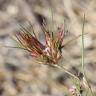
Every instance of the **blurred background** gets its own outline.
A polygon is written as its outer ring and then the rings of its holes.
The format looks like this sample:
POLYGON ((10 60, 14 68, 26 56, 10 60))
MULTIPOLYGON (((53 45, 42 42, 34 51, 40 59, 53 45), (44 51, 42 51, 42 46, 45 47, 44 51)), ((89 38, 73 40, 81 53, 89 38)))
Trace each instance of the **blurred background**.
MULTIPOLYGON (((34 24, 34 28, 35 32, 42 42, 42 32, 41 28, 43 20, 45 20, 47 24, 51 31, 56 29, 56 28, 61 26, 64 22, 64 18, 65 20, 65 30, 67 30, 69 34, 65 36, 63 44, 67 44, 65 43, 73 38, 74 38, 82 33, 82 29, 84 18, 84 12, 86 17, 85 24, 85 28, 84 32, 89 34, 84 35, 85 51, 85 71, 89 82, 96 96, 96 42, 96 0, 0 0, 0 46, 4 45, 9 46, 17 46, 12 38, 13 34, 17 31, 19 27, 18 25, 20 24, 22 25, 29 21, 33 24, 34 24)), ((73 86, 72 79, 69 75, 64 72, 64 70, 61 70, 57 68, 53 68, 49 66, 36 63, 34 61, 30 55, 26 51, 19 49, 4 47, 0 47, 0 96, 71 96, 69 90, 70 87, 73 86)), ((76 75, 82 71, 81 68, 81 49, 82 47, 81 38, 79 38, 64 47, 63 52, 63 57, 60 63, 64 66, 71 72, 76 75)))

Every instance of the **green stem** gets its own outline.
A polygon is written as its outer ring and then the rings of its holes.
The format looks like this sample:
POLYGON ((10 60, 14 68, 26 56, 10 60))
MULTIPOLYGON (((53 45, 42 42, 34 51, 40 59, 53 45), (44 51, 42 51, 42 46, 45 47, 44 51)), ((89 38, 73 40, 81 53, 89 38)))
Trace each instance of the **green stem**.
POLYGON ((86 76, 86 74, 84 68, 84 29, 85 19, 85 15, 84 13, 84 18, 82 30, 82 71, 85 78, 88 86, 92 95, 93 96, 95 95, 93 93, 91 87, 86 76))

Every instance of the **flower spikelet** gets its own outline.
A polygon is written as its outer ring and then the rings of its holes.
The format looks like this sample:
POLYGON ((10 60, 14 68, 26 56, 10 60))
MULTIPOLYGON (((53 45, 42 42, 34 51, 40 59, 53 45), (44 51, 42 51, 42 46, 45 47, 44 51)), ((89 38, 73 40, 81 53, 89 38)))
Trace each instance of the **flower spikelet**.
POLYGON ((22 45, 24 49, 28 51, 35 60, 41 63, 50 63, 57 64, 59 60, 62 56, 62 45, 64 37, 64 28, 62 27, 57 30, 57 32, 53 32, 55 33, 47 31, 45 27, 43 25, 42 30, 43 34, 44 32, 44 42, 45 42, 47 43, 43 44, 37 39, 36 33, 35 35, 34 30, 33 31, 34 34, 32 34, 28 28, 22 27, 22 30, 16 33, 15 36, 20 44, 22 45))

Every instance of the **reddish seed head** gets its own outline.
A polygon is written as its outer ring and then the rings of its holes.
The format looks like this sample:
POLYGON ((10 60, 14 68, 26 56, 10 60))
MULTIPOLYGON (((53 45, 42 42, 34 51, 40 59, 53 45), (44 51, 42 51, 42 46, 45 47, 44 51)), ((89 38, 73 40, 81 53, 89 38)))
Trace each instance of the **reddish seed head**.
POLYGON ((62 55, 61 48, 62 48, 62 44, 64 36, 64 30, 65 29, 61 28, 55 33, 57 34, 54 34, 50 32, 46 31, 45 27, 42 27, 42 31, 44 32, 45 40, 46 44, 45 45, 43 44, 35 37, 37 35, 33 36, 29 31, 26 30, 28 29, 23 28, 23 30, 22 30, 16 34, 15 35, 19 42, 31 55, 33 57, 37 60, 38 60, 43 63, 45 62, 46 63, 51 63, 55 64, 58 63, 58 62, 62 55))

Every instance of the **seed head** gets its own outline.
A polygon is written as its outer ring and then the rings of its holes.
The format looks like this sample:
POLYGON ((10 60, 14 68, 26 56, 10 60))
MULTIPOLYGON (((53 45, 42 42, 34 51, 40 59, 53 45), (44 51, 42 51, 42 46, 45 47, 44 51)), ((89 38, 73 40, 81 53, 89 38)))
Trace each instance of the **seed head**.
MULTIPOLYGON (((45 27, 43 25, 42 30, 44 34, 44 41, 47 43, 43 44, 37 39, 35 32, 34 34, 34 29, 33 31, 34 35, 30 33, 30 30, 28 28, 22 27, 22 30, 15 34, 16 37, 18 41, 23 47, 24 49, 28 51, 35 60, 41 63, 51 63, 55 64, 58 63, 58 62, 62 56, 62 44, 64 37, 64 28, 62 27, 57 30, 57 32, 53 32, 55 33, 47 31, 45 27)), ((33 26, 29 27, 32 29, 31 27, 33 26)))

